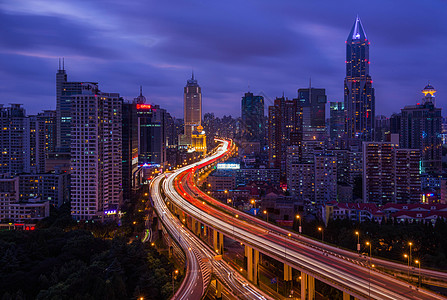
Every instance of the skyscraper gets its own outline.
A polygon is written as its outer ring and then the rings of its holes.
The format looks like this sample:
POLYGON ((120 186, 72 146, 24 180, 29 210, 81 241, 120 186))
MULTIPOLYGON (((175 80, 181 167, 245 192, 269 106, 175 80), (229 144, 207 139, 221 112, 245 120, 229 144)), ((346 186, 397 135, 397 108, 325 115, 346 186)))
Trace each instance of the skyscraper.
POLYGON ((245 141, 253 142, 257 142, 261 143, 264 138, 264 100, 263 96, 255 96, 252 92, 248 92, 242 97, 241 106, 241 116, 243 129, 243 137, 245 141))
POLYGON ((293 145, 300 145, 302 138, 302 109, 297 99, 290 100, 284 97, 274 99, 274 106, 269 106, 268 115, 268 139, 269 147, 268 151, 269 159, 269 168, 281 168, 281 176, 285 178, 286 172, 286 157, 287 147, 293 145))
POLYGON ((193 72, 191 79, 187 80, 187 84, 184 88, 184 142, 189 145, 191 144, 191 138, 194 127, 201 125, 202 109, 202 99, 201 88, 194 77, 194 73, 193 72))
POLYGON ((122 201, 122 127, 121 123, 122 115, 122 99, 117 93, 102 93, 96 89, 94 94, 80 95, 73 95, 71 101, 72 112, 71 149, 71 213, 74 218, 79 220, 102 219, 107 215, 118 211, 122 201))
POLYGON ((324 136, 326 132, 326 111, 325 107, 327 102, 327 98, 325 93, 325 89, 323 89, 308 87, 310 88, 306 88, 298 89, 298 98, 299 104, 302 108, 303 112, 303 140, 324 140, 324 136))
POLYGON ((167 115, 166 110, 162 109, 157 105, 143 104, 136 104, 137 111, 139 134, 139 140, 138 159, 140 166, 151 166, 155 164, 165 165, 166 159, 166 131, 167 115))
POLYGON ((139 138, 138 133, 139 133, 137 112, 135 100, 132 102, 124 102, 122 108, 122 143, 123 147, 122 152, 122 168, 123 200, 128 202, 131 198, 132 192, 136 187, 136 174, 138 170, 138 142, 139 138))
POLYGON ((64 68, 64 64, 59 62, 59 68, 56 77, 56 108, 57 150, 59 152, 70 152, 71 134, 71 115, 72 109, 71 102, 72 100, 71 95, 87 94, 87 93, 91 94, 98 89, 97 83, 91 82, 68 82, 66 71, 64 68))
POLYGON ((436 91, 431 85, 427 85, 422 92, 424 95, 423 102, 416 105, 407 106, 401 110, 401 119, 400 142, 402 148, 415 149, 421 150, 422 154, 421 171, 425 173, 440 173, 442 169, 442 141, 441 137, 442 129, 442 123, 441 108, 435 108, 435 98, 434 94, 436 91))
POLYGON ((374 137, 375 109, 375 102, 374 89, 372 86, 372 80, 369 74, 369 47, 370 43, 368 40, 359 17, 357 17, 346 42, 346 77, 344 83, 344 96, 345 108, 347 112, 346 129, 347 137, 349 140, 357 138, 363 141, 372 141, 374 137))

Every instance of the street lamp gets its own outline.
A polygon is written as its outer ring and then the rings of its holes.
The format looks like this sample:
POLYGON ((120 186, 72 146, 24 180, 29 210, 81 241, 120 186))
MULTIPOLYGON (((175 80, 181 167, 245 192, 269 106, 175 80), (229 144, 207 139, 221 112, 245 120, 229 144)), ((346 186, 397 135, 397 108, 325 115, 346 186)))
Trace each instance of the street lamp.
POLYGON ((367 240, 366 245, 369 246, 369 251, 370 249, 369 254, 369 263, 371 267, 371 248, 372 246, 370 242, 368 241, 367 240))
POLYGON ((370 242, 368 241, 367 240, 366 245, 368 245, 370 250, 369 263, 369 285, 368 283, 369 289, 369 299, 371 298, 370 293, 371 289, 370 285, 371 281, 371 269, 373 265, 371 263, 371 246, 372 246, 370 242))
POLYGON ((418 286, 420 289, 421 283, 421 269, 420 262, 419 260, 415 260, 415 263, 418 264, 419 269, 418 282, 418 286))
POLYGON ((324 240, 324 231, 322 227, 318 227, 318 231, 320 231, 322 235, 322 243, 324 240))
POLYGON ((302 227, 301 218, 299 214, 297 214, 296 217, 299 221, 299 232, 301 235, 302 231, 302 227))
POLYGON ((256 208, 256 204, 255 206, 256 203, 254 199, 252 199, 250 203, 253 205, 253 208, 256 208))
POLYGON ((409 242, 408 244, 410 249, 409 260, 412 261, 412 242, 409 242))
POLYGON ((176 270, 172 272, 172 284, 173 296, 175 291, 174 280, 174 272, 177 276, 178 273, 178 270, 176 270))
POLYGON ((355 234, 356 234, 358 239, 357 248, 358 254, 360 250, 359 235, 359 231, 356 231, 355 234))
POLYGON ((268 214, 267 210, 265 210, 262 212, 266 215, 267 221, 268 223, 268 214))
POLYGON ((410 274, 409 276, 410 272, 410 259, 409 255, 405 254, 404 253, 404 258, 407 258, 408 262, 408 278, 410 281, 410 274))

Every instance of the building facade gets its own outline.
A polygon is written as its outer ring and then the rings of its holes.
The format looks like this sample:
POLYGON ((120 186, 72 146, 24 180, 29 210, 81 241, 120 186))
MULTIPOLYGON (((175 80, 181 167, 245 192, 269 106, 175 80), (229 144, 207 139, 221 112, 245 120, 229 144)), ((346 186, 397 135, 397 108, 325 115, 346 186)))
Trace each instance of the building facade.
POLYGON ((243 132, 242 136, 244 141, 253 142, 257 142, 261 143, 264 139, 265 132, 264 123, 264 100, 263 96, 256 96, 252 93, 248 92, 242 97, 241 106, 241 120, 243 128, 243 132))
POLYGON ((201 125, 202 117, 202 99, 201 88, 196 80, 193 73, 191 79, 187 80, 187 84, 184 88, 184 132, 183 143, 189 145, 191 144, 191 140, 192 134, 194 127, 201 125))
POLYGON ((56 74, 56 112, 57 144, 57 151, 69 153, 71 144, 71 129, 72 107, 72 95, 88 94, 92 94, 99 88, 96 82, 69 82, 67 79, 67 74, 63 64, 61 65, 59 60, 59 68, 56 74))
POLYGON ((416 149, 408 149, 398 148, 398 145, 388 142, 363 142, 363 201, 369 203, 383 204, 390 203, 418 203, 421 198, 421 183, 419 166, 420 162, 420 150, 416 149))
POLYGON ((117 93, 103 93, 96 91, 94 95, 72 95, 71 162, 71 204, 72 216, 77 220, 102 219, 106 216, 106 212, 117 212, 122 202, 122 131, 121 123, 122 119, 122 100, 117 93))
POLYGON ((442 170, 442 140, 441 136, 442 130, 442 123, 441 108, 436 108, 434 94, 436 91, 431 85, 427 85, 422 92, 424 93, 423 102, 416 105, 407 106, 401 110, 401 119, 400 142, 402 148, 417 149, 421 150, 422 154, 421 172, 426 173, 440 173, 442 170))
POLYGON ((350 140, 355 139, 359 139, 363 141, 372 141, 374 137, 375 113, 375 101, 374 90, 371 77, 369 73, 369 47, 370 43, 368 40, 360 19, 357 17, 346 42, 346 75, 344 83, 344 105, 347 113, 346 128, 347 138, 350 140))
POLYGON ((325 93, 325 89, 314 88, 310 87, 311 88, 306 88, 298 89, 298 98, 299 104, 302 108, 302 118, 303 140, 325 140, 326 132, 326 108, 327 98, 325 93))

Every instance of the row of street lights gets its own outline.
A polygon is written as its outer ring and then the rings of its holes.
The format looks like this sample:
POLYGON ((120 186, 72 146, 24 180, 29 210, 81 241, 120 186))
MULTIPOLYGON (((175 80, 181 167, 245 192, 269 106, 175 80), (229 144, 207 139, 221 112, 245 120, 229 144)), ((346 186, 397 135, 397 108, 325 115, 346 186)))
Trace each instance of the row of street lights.
MULTIPOLYGON (((410 261, 412 261, 412 248, 413 244, 412 242, 408 242, 409 250, 410 250, 409 255, 407 254, 402 255, 407 259, 407 267, 408 265, 407 274, 409 280, 410 278, 410 261)), ((372 264, 372 243, 368 241, 367 240, 366 245, 369 246, 369 263, 371 269, 375 266, 372 264)), ((420 260, 417 259, 413 261, 418 266, 419 270, 418 279, 418 285, 420 288, 421 282, 421 264, 420 260)), ((359 238, 360 234, 359 231, 354 232, 357 236, 357 250, 359 254, 360 252, 360 242, 359 238)))

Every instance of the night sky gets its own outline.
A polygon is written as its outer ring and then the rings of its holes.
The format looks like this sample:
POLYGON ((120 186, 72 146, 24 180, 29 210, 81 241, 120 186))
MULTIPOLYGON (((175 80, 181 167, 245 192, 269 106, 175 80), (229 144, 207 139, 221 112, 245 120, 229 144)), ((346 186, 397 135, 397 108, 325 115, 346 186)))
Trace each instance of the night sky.
POLYGON ((421 91, 428 81, 437 89, 437 104, 446 116, 447 102, 447 1, 391 1, 387 0, 367 1, 286 1, 235 0, 215 1, 180 0, 170 1, 84 1, 0 0, 0 103, 23 103, 30 115, 45 109, 55 109, 55 77, 59 57, 64 57, 69 81, 97 81, 104 92, 119 92, 126 100, 138 96, 140 84, 149 102, 167 109, 173 116, 182 117, 183 105, 183 88, 193 69, 203 92, 203 112, 213 112, 218 116, 227 115, 240 116, 240 102, 244 92, 262 93, 266 99, 266 106, 283 93, 290 98, 296 97, 298 88, 307 88, 311 77, 313 87, 326 88, 329 101, 343 101, 343 82, 345 74, 345 41, 358 13, 370 42, 370 71, 376 92, 376 114, 390 115, 406 105, 418 103, 422 96, 421 91))

